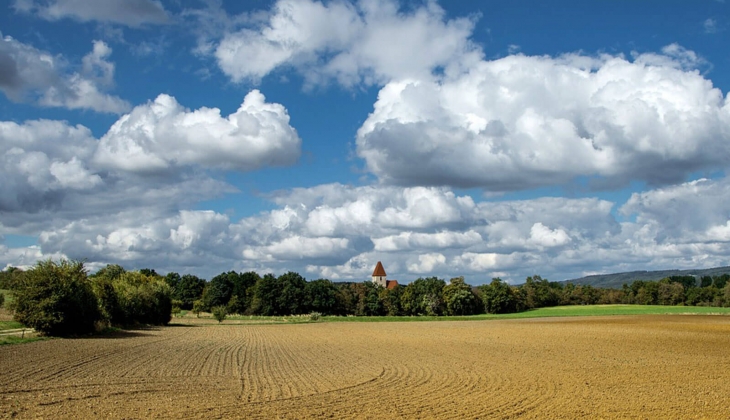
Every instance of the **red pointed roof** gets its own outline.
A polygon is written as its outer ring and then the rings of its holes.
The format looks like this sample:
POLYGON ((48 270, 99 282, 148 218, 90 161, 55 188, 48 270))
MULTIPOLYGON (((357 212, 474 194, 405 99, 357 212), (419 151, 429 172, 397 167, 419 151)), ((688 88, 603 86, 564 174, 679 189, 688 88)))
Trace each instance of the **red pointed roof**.
POLYGON ((379 261, 378 261, 373 273, 372 276, 378 276, 378 277, 382 276, 386 276, 386 273, 381 262, 379 261))

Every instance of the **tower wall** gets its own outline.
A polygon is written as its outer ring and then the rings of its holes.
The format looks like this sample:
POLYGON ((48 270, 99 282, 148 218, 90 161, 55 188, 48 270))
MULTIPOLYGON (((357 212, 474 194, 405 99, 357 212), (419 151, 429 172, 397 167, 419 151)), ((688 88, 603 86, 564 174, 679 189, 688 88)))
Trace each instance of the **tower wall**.
POLYGON ((386 287, 386 276, 372 276, 372 282, 381 285, 382 287, 386 287))

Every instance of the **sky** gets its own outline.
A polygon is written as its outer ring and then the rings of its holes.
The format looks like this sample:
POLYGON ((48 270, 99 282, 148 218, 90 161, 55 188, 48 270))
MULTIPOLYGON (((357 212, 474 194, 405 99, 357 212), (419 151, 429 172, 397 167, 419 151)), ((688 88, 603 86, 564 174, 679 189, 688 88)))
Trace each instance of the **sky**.
POLYGON ((174 0, 13 0, 0 3, 0 266, 31 266, 40 259, 81 259, 92 272, 107 264, 210 277, 229 270, 280 274, 294 270, 309 279, 360 281, 368 279, 377 261, 382 261, 389 277, 407 283, 423 276, 463 277, 474 286, 498 277, 516 285, 535 273, 552 280, 636 270, 705 268, 730 265, 730 48, 730 2, 716 0, 682 1, 503 1, 289 0, 267 1, 174 0))

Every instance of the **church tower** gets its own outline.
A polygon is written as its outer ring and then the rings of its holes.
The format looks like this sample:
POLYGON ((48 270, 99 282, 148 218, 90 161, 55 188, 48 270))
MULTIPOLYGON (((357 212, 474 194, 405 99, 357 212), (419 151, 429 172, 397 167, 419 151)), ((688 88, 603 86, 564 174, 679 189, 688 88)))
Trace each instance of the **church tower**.
POLYGON ((381 262, 378 261, 376 266, 372 275, 372 282, 380 285, 383 287, 387 287, 386 273, 381 262))

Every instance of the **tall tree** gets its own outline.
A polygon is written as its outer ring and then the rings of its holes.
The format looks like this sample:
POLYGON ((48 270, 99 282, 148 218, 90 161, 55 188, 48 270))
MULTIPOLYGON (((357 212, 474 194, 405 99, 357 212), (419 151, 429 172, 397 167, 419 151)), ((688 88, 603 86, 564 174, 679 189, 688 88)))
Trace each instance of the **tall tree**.
POLYGON ((278 279, 281 288, 281 292, 278 298, 278 308, 282 315, 297 314, 302 314, 308 312, 305 301, 305 295, 306 281, 302 276, 295 272, 291 272, 281 275, 278 279))
POLYGON ((182 276, 177 288, 174 293, 174 298, 181 301, 183 309, 191 309, 195 300, 201 299, 206 284, 205 280, 191 274, 187 274, 182 276))
POLYGON ((337 298, 336 300, 337 289, 331 281, 323 279, 307 282, 305 291, 306 299, 308 304, 309 310, 327 315, 331 315, 336 313, 337 298))
POLYGON ((478 302, 476 297, 472 291, 472 287, 465 282, 464 277, 457 277, 451 279, 449 284, 443 288, 443 299, 447 315, 470 315, 478 312, 478 302))
POLYGON ((494 278, 489 285, 479 286, 484 307, 487 313, 493 314, 508 313, 516 312, 518 310, 517 303, 517 298, 514 291, 511 286, 506 283, 499 278, 494 278))

